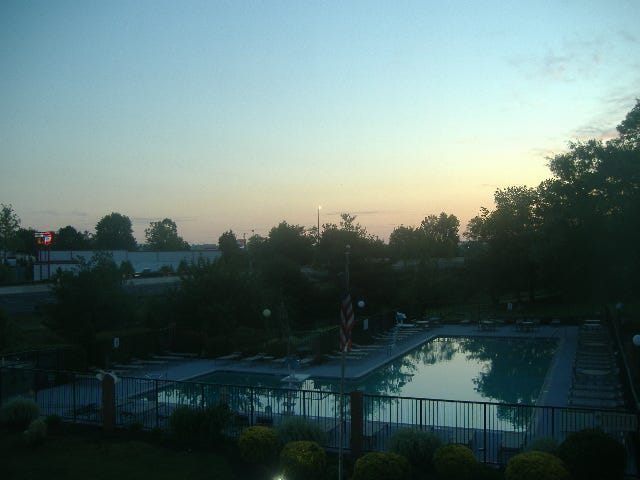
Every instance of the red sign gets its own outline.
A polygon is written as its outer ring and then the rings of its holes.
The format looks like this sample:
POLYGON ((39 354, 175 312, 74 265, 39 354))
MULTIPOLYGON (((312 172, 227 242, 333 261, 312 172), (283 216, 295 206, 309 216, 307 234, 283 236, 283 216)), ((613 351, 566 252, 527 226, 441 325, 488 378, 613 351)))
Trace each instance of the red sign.
POLYGON ((50 231, 45 231, 47 232, 36 232, 35 235, 36 241, 38 245, 47 246, 51 245, 53 241, 54 237, 54 232, 50 231))

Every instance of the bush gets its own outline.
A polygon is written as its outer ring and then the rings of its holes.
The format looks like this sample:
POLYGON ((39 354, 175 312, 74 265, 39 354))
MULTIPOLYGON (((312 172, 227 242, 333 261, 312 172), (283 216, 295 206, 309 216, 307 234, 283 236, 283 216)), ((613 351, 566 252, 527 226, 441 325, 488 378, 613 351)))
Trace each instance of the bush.
POLYGON ((326 433, 317 425, 312 423, 301 417, 289 417, 276 427, 276 432, 281 444, 285 445, 291 442, 300 441, 312 441, 322 445, 326 439, 326 433))
POLYGON ((535 440, 529 444, 525 450, 527 451, 538 451, 548 453, 557 456, 559 447, 559 443, 555 439, 551 438, 541 438, 535 440))
POLYGON ((604 432, 596 429, 579 431, 568 436, 559 446, 558 455, 564 462, 573 478, 584 480, 612 480, 623 479, 626 465, 625 450, 623 446, 604 432))
POLYGON ((267 465, 275 462, 278 451, 278 439, 274 429, 263 426, 253 426, 245 429, 242 433, 239 439, 239 445, 241 458, 246 462, 252 464, 256 464, 267 465))
POLYGON ((50 415, 45 418, 45 420, 48 432, 49 431, 55 431, 60 429, 62 425, 62 417, 61 417, 57 415, 50 415))
POLYGON ((357 460, 355 464, 353 473, 352 480, 403 480, 411 478, 411 466, 408 460, 404 457, 396 453, 390 452, 375 452, 366 454, 357 460))
POLYGON ((470 480, 478 468, 479 464, 472 451, 466 446, 455 444, 447 444, 437 449, 434 453, 433 460, 434 468, 440 478, 451 480, 470 480))
POLYGON ((175 409, 171 414, 169 418, 169 427, 174 439, 179 443, 187 445, 191 445, 203 443, 211 443, 219 441, 224 436, 224 430, 231 418, 227 404, 219 404, 202 409, 185 406, 181 406, 175 409))
POLYGON ((186 406, 179 406, 171 412, 168 422, 169 424, 169 429, 175 441, 182 444, 191 444, 199 440, 200 434, 200 423, 202 418, 199 410, 186 406))
POLYGON ((318 443, 311 441, 294 441, 286 444, 280 454, 280 461, 284 477, 288 480, 314 480, 322 478, 326 465, 326 453, 318 443))
POLYGON ((0 425, 4 426, 10 430, 16 432, 23 431, 29 426, 31 422, 39 417, 39 408, 36 402, 30 399, 20 397, 16 397, 3 404, 0 410, 0 425))
POLYGON ((389 450, 399 454, 407 458, 412 467, 414 478, 421 478, 433 471, 433 456, 435 451, 444 444, 438 436, 431 432, 409 429, 402 429, 393 433, 390 439, 389 450))
POLYGON ((568 471, 561 460, 557 457, 549 453, 534 450, 516 455, 509 460, 505 472, 505 480, 569 480, 570 476, 568 471))
POLYGON ((44 419, 36 419, 31 422, 28 427, 24 434, 25 441, 28 446, 33 447, 37 446, 44 443, 46 437, 47 431, 47 425, 44 419))

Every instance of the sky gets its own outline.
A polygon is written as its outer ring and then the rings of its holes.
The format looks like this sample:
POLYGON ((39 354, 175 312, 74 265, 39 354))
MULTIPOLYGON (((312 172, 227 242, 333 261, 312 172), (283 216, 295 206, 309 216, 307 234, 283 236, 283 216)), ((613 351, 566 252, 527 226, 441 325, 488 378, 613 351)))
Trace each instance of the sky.
POLYGON ((610 137, 640 96, 640 2, 635 0, 467 1, 282 1, 44 0, 3 0, 0 4, 0 203, 12 205, 23 227, 54 231, 67 225, 92 232, 100 218, 114 211, 130 217, 137 241, 142 242, 150 222, 170 218, 176 222, 179 234, 190 243, 215 243, 223 232, 232 229, 237 236, 264 235, 281 221, 311 227, 318 223, 339 223, 339 213, 348 212, 371 234, 386 240, 396 226, 419 226, 425 216, 444 212, 458 216, 462 227, 484 207, 492 208, 495 189, 518 185, 535 186, 550 176, 547 158, 567 150, 568 141, 610 137))

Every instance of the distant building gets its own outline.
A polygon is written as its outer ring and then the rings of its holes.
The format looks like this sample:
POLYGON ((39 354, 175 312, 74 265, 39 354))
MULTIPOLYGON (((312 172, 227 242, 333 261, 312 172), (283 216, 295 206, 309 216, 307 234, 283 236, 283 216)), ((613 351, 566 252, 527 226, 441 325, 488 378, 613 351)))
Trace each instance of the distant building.
MULTIPOLYGON (((199 261, 215 261, 221 256, 221 252, 217 250, 209 250, 156 252, 142 251, 130 252, 122 250, 110 251, 117 266, 126 261, 131 263, 135 272, 148 272, 155 273, 160 271, 164 266, 176 271, 183 260, 188 264, 195 263, 199 261)), ((41 250, 33 267, 34 281, 49 280, 59 269, 63 271, 78 271, 82 259, 88 261, 97 252, 91 251, 67 251, 41 250)))

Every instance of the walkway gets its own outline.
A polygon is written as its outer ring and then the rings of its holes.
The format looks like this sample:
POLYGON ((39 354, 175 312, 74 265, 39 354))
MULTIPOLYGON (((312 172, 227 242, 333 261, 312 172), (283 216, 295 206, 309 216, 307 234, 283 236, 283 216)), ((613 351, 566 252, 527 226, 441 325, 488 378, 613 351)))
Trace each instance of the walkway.
MULTIPOLYGON (((559 342, 558 349, 544 385, 539 404, 551 406, 566 406, 572 381, 573 367, 578 341, 578 328, 571 326, 538 326, 533 329, 522 329, 512 325, 502 325, 489 329, 471 323, 455 325, 446 324, 431 328, 405 327, 393 329, 377 340, 373 346, 356 346, 345 358, 345 378, 352 380, 366 375, 383 365, 400 357, 435 337, 458 336, 517 338, 557 338, 559 342)), ((141 361, 128 365, 118 365, 115 370, 119 375, 176 380, 188 380, 207 374, 217 372, 231 372, 287 376, 293 371, 284 361, 278 361, 268 357, 256 356, 242 359, 237 355, 230 355, 215 359, 204 359, 186 358, 177 354, 161 356, 150 362, 141 361)), ((308 362, 299 362, 295 368, 296 373, 308 375, 313 378, 336 378, 340 376, 341 361, 339 353, 320 365, 312 365, 308 362)))

